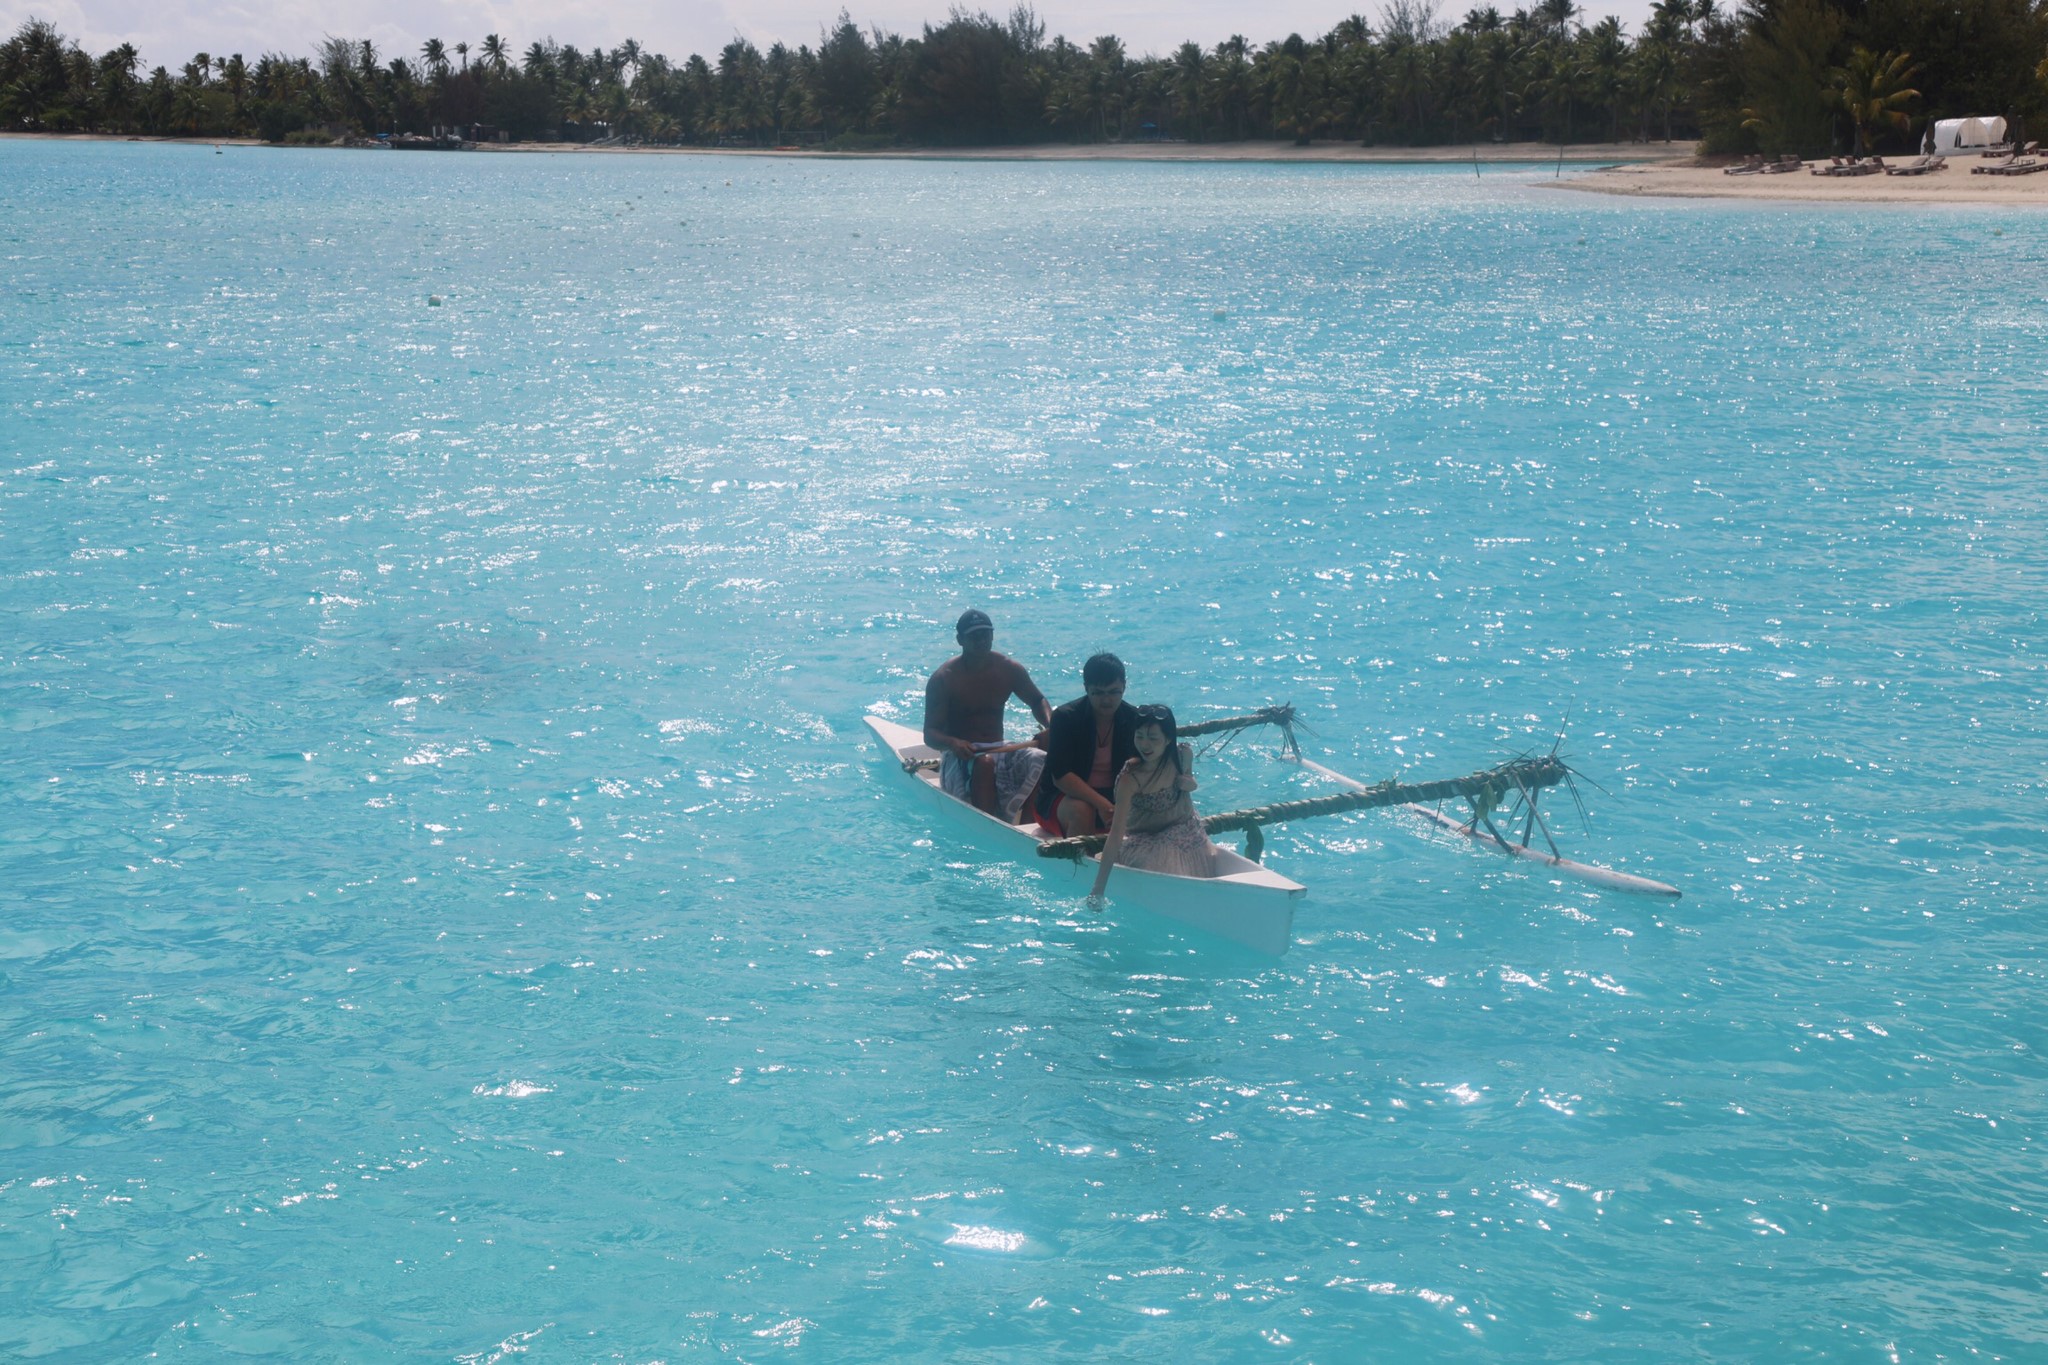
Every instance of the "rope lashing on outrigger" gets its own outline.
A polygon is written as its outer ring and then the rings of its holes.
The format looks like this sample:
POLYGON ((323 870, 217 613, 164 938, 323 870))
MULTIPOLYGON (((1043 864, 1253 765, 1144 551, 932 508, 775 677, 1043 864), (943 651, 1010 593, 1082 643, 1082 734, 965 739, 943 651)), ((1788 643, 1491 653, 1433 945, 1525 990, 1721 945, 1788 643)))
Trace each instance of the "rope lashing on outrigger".
MULTIPOLYGON (((1458 796, 1472 802, 1476 809, 1489 811, 1517 792, 1527 795, 1567 782, 1573 773, 1555 754, 1521 758, 1462 777, 1414 784, 1391 779, 1360 789, 1207 816, 1201 821, 1211 835, 1240 830, 1247 832, 1246 856, 1256 861, 1263 848, 1262 826, 1300 819, 1411 804, 1438 802, 1458 796)), ((1077 861, 1100 852, 1106 836, 1094 835, 1042 841, 1038 847, 1039 856, 1077 861)))

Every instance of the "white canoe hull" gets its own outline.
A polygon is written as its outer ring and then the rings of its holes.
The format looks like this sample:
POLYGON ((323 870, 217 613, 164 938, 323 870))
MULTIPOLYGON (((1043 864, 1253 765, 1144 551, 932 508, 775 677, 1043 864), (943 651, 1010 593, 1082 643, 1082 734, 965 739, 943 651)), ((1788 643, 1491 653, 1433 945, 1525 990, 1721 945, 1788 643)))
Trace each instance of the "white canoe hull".
MULTIPOLYGON (((1193 878, 1120 867, 1111 872, 1109 898, 1271 955, 1284 954, 1290 945, 1294 908, 1307 893, 1304 887, 1232 851, 1217 847, 1215 877, 1193 878)), ((903 785, 908 786, 928 810, 946 819, 951 829, 977 844, 1031 864, 1047 873, 1048 889, 1058 895, 1068 887, 1077 902, 1085 898, 1092 884, 1097 862, 1091 857, 1078 866, 1039 858, 1037 826, 1014 826, 943 793, 936 769, 901 771, 901 763, 938 757, 918 732, 872 715, 865 719, 889 755, 903 785)))

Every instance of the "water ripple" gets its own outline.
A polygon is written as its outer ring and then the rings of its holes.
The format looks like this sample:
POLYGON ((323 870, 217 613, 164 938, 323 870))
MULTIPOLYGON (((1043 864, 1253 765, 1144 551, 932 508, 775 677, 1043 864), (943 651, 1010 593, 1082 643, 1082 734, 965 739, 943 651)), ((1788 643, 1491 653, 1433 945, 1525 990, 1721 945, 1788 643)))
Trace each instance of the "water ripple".
MULTIPOLYGON (((0 1354, 665 1358, 701 1347, 750 1360, 806 1347, 846 1360, 1146 1348, 1341 1360, 1367 1332, 1388 1358, 2028 1357, 2042 1336, 2039 762, 2040 368, 2042 239, 2015 215, 1589 202, 1428 168, 985 165, 530 157, 438 159, 12 142, 1 221, 25 344, 0 350, 0 600, 7 612, 0 1000, 0 1354), (1290 699, 1322 754, 1360 778, 1456 771, 1566 735, 1591 820, 1559 827, 1574 854, 1683 884, 1676 906, 1614 898, 1375 816, 1273 831, 1268 857, 1313 888, 1280 962, 1078 904, 1074 876, 972 855, 893 798, 859 716, 911 716, 960 606, 977 602, 1058 699, 1096 648, 1131 660, 1134 694, 1195 714, 1290 699)), ((1204 756, 1202 800, 1218 809, 1304 788, 1247 744, 1204 756)))

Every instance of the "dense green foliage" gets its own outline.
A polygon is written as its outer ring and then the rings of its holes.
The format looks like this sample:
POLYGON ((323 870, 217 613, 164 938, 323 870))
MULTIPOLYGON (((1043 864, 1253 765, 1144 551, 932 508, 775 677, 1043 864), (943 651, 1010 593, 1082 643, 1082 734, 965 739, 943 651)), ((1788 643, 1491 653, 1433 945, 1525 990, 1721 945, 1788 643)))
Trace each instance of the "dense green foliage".
POLYGON ((1281 137, 1408 145, 1472 141, 1704 140, 1711 149, 1813 152, 1911 139, 1927 117, 1974 114, 2032 117, 2048 97, 2048 0, 1747 0, 1740 12, 1720 13, 1712 0, 1659 0, 1650 22, 1632 39, 1612 17, 1585 26, 1573 0, 1539 0, 1534 11, 1470 10, 1455 27, 1440 23, 1429 0, 1392 0, 1375 24, 1353 16, 1315 40, 1295 35, 1256 48, 1238 36, 1207 49, 1190 42, 1163 57, 1132 57, 1114 36, 1081 47, 1046 32, 1028 6, 1003 19, 961 10, 915 37, 861 29, 844 11, 812 47, 731 42, 715 57, 674 62, 629 40, 610 51, 537 42, 517 53, 495 33, 476 46, 428 41, 417 56, 381 56, 370 43, 327 38, 312 57, 197 55, 175 74, 160 66, 143 77, 140 54, 127 43, 95 59, 41 20, 30 20, 0 47, 0 127, 212 136, 255 133, 269 140, 486 126, 517 140, 613 138, 696 145, 985 145, 1171 137, 1199 141, 1281 137))

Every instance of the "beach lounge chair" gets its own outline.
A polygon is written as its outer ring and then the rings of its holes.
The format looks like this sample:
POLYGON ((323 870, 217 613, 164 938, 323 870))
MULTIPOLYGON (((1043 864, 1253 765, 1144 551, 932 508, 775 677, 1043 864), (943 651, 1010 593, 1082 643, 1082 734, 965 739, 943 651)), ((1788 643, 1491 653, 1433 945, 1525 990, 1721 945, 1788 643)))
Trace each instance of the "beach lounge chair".
POLYGON ((2026 169, 2039 163, 2033 158, 2022 158, 2015 155, 1999 161, 1989 162, 1972 168, 1972 173, 1999 176, 2031 173, 2026 169))
POLYGON ((1762 169, 1764 174, 1779 174, 1795 172, 1803 168, 1803 161, 1797 155, 1787 154, 1780 156, 1777 160, 1767 163, 1762 169))
POLYGON ((1742 162, 1724 169, 1724 175, 1743 175, 1760 173, 1764 168, 1763 158, 1759 155, 1749 155, 1742 162))
POLYGON ((1936 158, 1926 155, 1922 155, 1908 162, 1897 165, 1891 165, 1884 168, 1885 174, 1895 176, 1916 176, 1925 174, 1935 169, 1936 158))
POLYGON ((1881 173, 1884 168, 1881 158, 1873 157, 1866 160, 1853 162, 1840 173, 1847 175, 1854 176, 1872 175, 1881 173))

